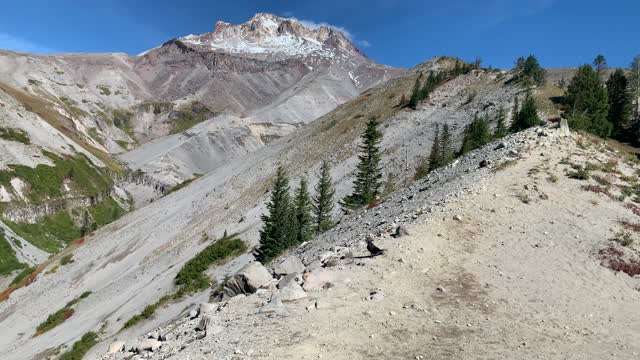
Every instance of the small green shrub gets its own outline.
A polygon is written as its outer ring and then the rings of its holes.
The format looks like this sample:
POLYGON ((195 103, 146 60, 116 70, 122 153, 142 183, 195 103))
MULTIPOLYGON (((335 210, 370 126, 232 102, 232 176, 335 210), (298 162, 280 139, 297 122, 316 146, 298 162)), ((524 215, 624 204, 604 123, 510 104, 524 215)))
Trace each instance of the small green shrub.
POLYGON ((104 85, 99 85, 95 87, 99 90, 101 95, 103 95, 107 96, 111 95, 111 91, 109 87, 110 86, 104 85))
POLYGON ((8 128, 0 127, 0 138, 10 141, 14 141, 22 143, 28 145, 30 144, 30 139, 28 135, 24 130, 13 128, 8 128))
POLYGON ((238 255, 246 251, 247 247, 243 241, 233 235, 219 240, 208 246, 185 264, 178 273, 175 279, 175 284, 184 289, 183 291, 191 292, 206 289, 209 285, 209 280, 203 273, 212 265, 228 257, 238 255))
POLYGON ((74 254, 70 254, 63 256, 60 260, 60 265, 64 266, 70 264, 74 262, 73 255, 74 254))
POLYGON ((74 343, 74 344, 70 350, 62 354, 59 360, 82 360, 86 354, 98 341, 98 335, 94 332, 89 332, 84 334, 80 340, 74 343))
POLYGON ((177 191, 185 187, 203 175, 199 174, 194 174, 196 175, 192 178, 185 180, 182 182, 173 187, 168 191, 164 194, 165 196, 172 193, 177 191))
POLYGON ((622 246, 627 247, 633 244, 634 240, 631 234, 627 232, 621 232, 616 234, 616 236, 611 240, 618 243, 622 246))
POLYGON ((50 314, 46 320, 42 323, 37 326, 35 336, 40 335, 62 324, 74 314, 73 306, 90 295, 91 293, 90 291, 86 291, 80 296, 74 299, 69 302, 62 308, 52 314, 50 314))
POLYGON ((567 174, 569 178, 581 180, 587 180, 591 177, 589 169, 588 171, 585 167, 578 167, 574 170, 576 171, 571 171, 567 174))
POLYGON ((27 278, 31 275, 36 271, 36 267, 28 267, 23 270, 14 278, 10 284, 10 286, 14 286, 20 284, 23 280, 27 278))

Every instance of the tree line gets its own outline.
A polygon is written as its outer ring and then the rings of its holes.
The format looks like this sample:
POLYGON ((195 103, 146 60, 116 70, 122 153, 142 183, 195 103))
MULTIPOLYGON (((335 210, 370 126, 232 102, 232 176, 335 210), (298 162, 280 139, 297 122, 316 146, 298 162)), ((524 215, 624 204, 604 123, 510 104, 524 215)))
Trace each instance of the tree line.
POLYGON ((591 64, 586 64, 579 67, 567 87, 564 99, 565 110, 564 115, 568 119, 570 127, 587 131, 604 138, 614 138, 640 146, 640 103, 640 55, 635 56, 629 69, 616 68, 605 80, 605 75, 608 69, 606 58, 602 55, 598 55, 591 64))
MULTIPOLYGON (((330 167, 328 161, 323 161, 318 176, 318 180, 313 198, 309 195, 307 182, 304 176, 292 195, 290 191, 288 175, 283 165, 278 166, 267 208, 268 213, 262 215, 263 226, 260 232, 260 241, 255 253, 257 259, 263 262, 270 261, 289 247, 296 246, 333 227, 332 214, 335 204, 334 200, 335 192, 330 173, 330 167)), ((511 117, 511 126, 507 126, 506 111, 501 107, 494 116, 474 114, 473 121, 464 128, 461 149, 453 150, 452 132, 447 124, 436 124, 433 143, 427 162, 420 165, 416 171, 416 179, 451 162, 455 158, 506 135, 541 123, 533 97, 528 91, 520 108, 517 97, 511 117), (490 130, 490 123, 494 123, 494 130, 490 130)), ((380 195, 383 184, 380 144, 383 136, 376 118, 370 117, 362 136, 353 188, 353 192, 338 203, 345 209, 353 209, 373 204, 380 195)), ((423 83, 421 74, 416 80, 412 96, 407 105, 410 107, 427 98, 436 87, 449 79, 481 66, 478 58, 473 66, 458 60, 451 70, 430 73, 423 83)), ((524 60, 524 66, 518 70, 519 81, 534 83, 544 80, 544 75, 534 56, 524 60)))

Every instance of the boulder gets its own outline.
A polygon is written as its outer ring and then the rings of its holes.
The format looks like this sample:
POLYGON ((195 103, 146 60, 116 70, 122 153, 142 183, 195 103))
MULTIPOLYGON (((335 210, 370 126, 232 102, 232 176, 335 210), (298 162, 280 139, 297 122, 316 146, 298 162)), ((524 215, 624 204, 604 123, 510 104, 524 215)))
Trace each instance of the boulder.
POLYGON ((119 352, 123 352, 125 349, 125 342, 123 341, 114 341, 109 347, 108 354, 118 353, 119 352))
POLYGON ((279 293, 274 293, 271 298, 269 302, 270 303, 265 304, 260 311, 262 313, 268 314, 275 313, 279 313, 284 311, 283 307, 284 307, 279 293))
POLYGON ((560 120, 560 122, 558 130, 558 135, 561 136, 569 136, 570 134, 569 126, 568 123, 567 119, 564 119, 564 118, 560 120))
POLYGON ((199 314, 199 308, 195 308, 197 309, 193 309, 189 312, 188 317, 191 319, 195 319, 199 314))
POLYGON ((279 294, 280 298, 283 302, 292 301, 300 299, 307 297, 306 293, 303 289, 297 282, 293 281, 289 281, 287 284, 279 289, 279 294))
POLYGON ((305 291, 318 290, 325 288, 330 282, 334 281, 335 277, 335 273, 332 271, 322 269, 307 273, 304 274, 304 281, 303 288, 305 291))
POLYGON ((152 351, 152 352, 157 350, 162 346, 161 342, 155 339, 144 339, 138 343, 136 347, 136 351, 137 353, 141 353, 144 351, 152 351))
POLYGON ((159 340, 159 333, 156 331, 154 331, 147 334, 148 339, 149 338, 159 340))
POLYGON ((300 273, 304 271, 305 267, 298 257, 294 256, 289 256, 274 266, 274 273, 278 276, 291 274, 296 273, 300 273))
POLYGON ((201 314, 206 315, 211 315, 215 314, 219 307, 218 303, 201 303, 199 307, 199 310, 201 314))
POLYGON ((175 338, 175 334, 172 332, 168 332, 161 334, 159 340, 164 342, 173 340, 175 338))
POLYGON ((213 323, 214 320, 213 317, 209 316, 202 316, 201 319, 198 324, 195 328, 196 331, 206 331, 209 325, 213 323))
POLYGON ((256 292, 260 288, 266 286, 272 282, 273 278, 267 269, 259 262, 253 262, 248 264, 238 271, 232 278, 228 280, 214 291, 211 297, 215 300, 222 301, 232 298, 240 294, 251 294, 256 292))
POLYGON ((276 286, 280 289, 287 287, 290 283, 301 284, 302 282, 302 277, 300 274, 294 273, 296 274, 289 274, 281 278, 276 286))

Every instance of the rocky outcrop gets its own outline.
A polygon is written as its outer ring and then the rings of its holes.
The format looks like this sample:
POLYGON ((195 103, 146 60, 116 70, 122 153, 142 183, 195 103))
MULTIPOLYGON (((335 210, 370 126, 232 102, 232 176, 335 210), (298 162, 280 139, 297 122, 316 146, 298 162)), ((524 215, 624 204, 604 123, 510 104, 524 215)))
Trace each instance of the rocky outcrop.
POLYGON ((246 265, 240 270, 230 279, 226 281, 217 289, 213 292, 211 298, 220 301, 228 299, 241 294, 250 294, 254 293, 259 289, 273 282, 273 278, 269 272, 261 263, 256 261, 246 265))

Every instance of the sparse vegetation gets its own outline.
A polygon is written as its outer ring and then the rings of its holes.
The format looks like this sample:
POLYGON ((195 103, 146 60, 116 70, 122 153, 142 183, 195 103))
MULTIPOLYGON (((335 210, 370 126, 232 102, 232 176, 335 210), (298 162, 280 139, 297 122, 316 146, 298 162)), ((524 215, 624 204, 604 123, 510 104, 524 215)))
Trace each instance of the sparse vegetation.
POLYGON ((118 219, 123 216, 126 212, 113 198, 107 197, 102 201, 91 207, 88 210, 92 217, 94 222, 98 226, 102 226, 110 223, 118 219))
POLYGON ((21 263, 17 260, 15 251, 11 246, 8 240, 7 241, 2 232, 0 232, 0 276, 8 275, 14 271, 24 268, 26 265, 21 263))
POLYGON ((171 300, 177 300, 191 293, 208 288, 211 284, 211 279, 203 273, 211 266, 220 263, 228 258, 242 254, 247 250, 247 245, 234 234, 232 234, 221 239, 208 246, 185 264, 176 276, 175 281, 177 288, 173 293, 165 295, 156 302, 145 307, 141 313, 135 315, 123 324, 123 329, 129 328, 145 320, 152 318, 157 309, 171 300))
POLYGON ((82 360, 86 354, 98 341, 98 335, 93 332, 89 332, 84 334, 81 339, 74 343, 74 344, 70 350, 62 354, 59 360, 82 360))
POLYGON ((5 219, 5 223, 18 235, 22 237, 38 248, 52 253, 57 251, 67 243, 80 237, 81 235, 80 229, 75 225, 66 211, 61 211, 50 216, 45 217, 39 222, 35 224, 21 223, 14 223, 5 219))
POLYGON ((165 196, 172 193, 177 191, 185 187, 203 175, 199 174, 195 174, 194 177, 189 179, 185 180, 173 187, 164 194, 165 196))
POLYGON ((97 85, 96 87, 99 91, 101 95, 103 95, 107 96, 111 95, 111 91, 109 86, 107 85, 97 85))
POLYGON ((19 285, 22 281, 26 279, 30 276, 36 271, 36 267, 28 267, 23 270, 11 281, 10 286, 14 286, 19 285))
POLYGON ((75 261, 73 258, 73 254, 67 254, 60 259, 60 265, 63 266, 73 263, 75 261))
POLYGON ((64 183, 65 179, 72 180, 70 186, 77 195, 86 196, 95 196, 109 191, 114 182, 105 170, 93 165, 85 155, 81 154, 71 157, 62 157, 50 152, 43 151, 44 155, 54 162, 54 166, 39 164, 34 168, 23 165, 9 165, 9 170, 0 170, 0 184, 8 188, 12 188, 10 181, 16 177, 21 179, 28 183, 30 188, 27 194, 30 202, 37 204, 52 198, 58 198, 63 196, 64 183))
POLYGON ((573 169, 575 170, 567 172, 567 176, 570 178, 580 180, 587 180, 591 177, 591 173, 588 167, 584 166, 574 166, 573 169))
POLYGON ((12 128, 0 127, 0 138, 10 141, 14 141, 22 143, 26 145, 30 145, 30 139, 28 135, 24 130, 20 129, 12 128))
POLYGON ((229 236, 221 239, 208 246, 185 264, 176 276, 175 283, 179 288, 178 293, 188 293, 204 289, 209 286, 210 280, 204 273, 211 265, 218 263, 226 258, 238 255, 246 251, 247 247, 245 243, 234 235, 229 236))
POLYGON ((616 242, 622 246, 627 247, 633 244, 634 240, 631 234, 627 232, 619 232, 611 240, 616 242))

